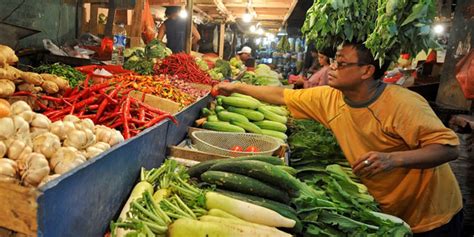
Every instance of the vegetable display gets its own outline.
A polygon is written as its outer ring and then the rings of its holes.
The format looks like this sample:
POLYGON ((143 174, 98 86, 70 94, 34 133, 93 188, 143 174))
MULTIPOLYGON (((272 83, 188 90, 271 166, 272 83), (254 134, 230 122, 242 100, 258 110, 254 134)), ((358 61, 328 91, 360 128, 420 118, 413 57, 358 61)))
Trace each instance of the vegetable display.
POLYGON ((128 236, 132 235, 149 236, 164 235, 177 237, 186 236, 241 236, 245 233, 251 236, 292 236, 274 227, 291 227, 295 226, 295 221, 285 217, 270 209, 248 202, 217 193, 211 190, 199 188, 190 178, 185 167, 178 164, 173 160, 168 160, 159 168, 146 171, 142 169, 140 181, 133 190, 117 221, 111 223, 111 236, 128 236))
POLYGON ((159 61, 157 60, 162 59, 172 54, 171 50, 166 47, 163 43, 156 39, 154 39, 143 48, 141 47, 130 48, 125 50, 124 53, 125 61, 123 67, 126 69, 131 70, 141 75, 153 75, 154 71, 154 65, 159 61))
POLYGON ((66 79, 71 87, 75 87, 85 80, 85 75, 80 72, 72 67, 71 66, 60 63, 53 63, 55 64, 47 65, 42 65, 34 69, 33 71, 37 73, 46 73, 55 75, 66 79))
POLYGON ((170 119, 174 122, 177 122, 172 115, 167 112, 152 107, 128 95, 131 90, 122 88, 122 84, 117 84, 113 85, 109 82, 88 86, 88 78, 86 78, 83 85, 67 91, 62 97, 40 96, 24 91, 13 94, 13 96, 28 96, 33 98, 46 116, 54 122, 62 119, 69 114, 75 115, 82 119, 90 119, 93 123, 107 126, 111 128, 118 129, 122 132, 124 138, 128 139, 136 135, 143 130, 156 124, 166 119, 170 119), (46 103, 41 102, 46 101, 46 103))
POLYGON ((155 65, 155 74, 161 74, 174 75, 179 78, 187 82, 199 83, 211 85, 217 83, 211 79, 207 72, 202 71, 196 63, 194 57, 184 53, 179 53, 177 54, 173 54, 163 59, 159 64, 155 65))
POLYGON ((406 1, 394 0, 368 1, 341 1, 317 0, 307 12, 305 21, 301 30, 306 35, 308 39, 314 42, 317 49, 321 49, 327 47, 331 47, 335 48, 344 41, 364 43, 381 65, 387 64, 394 60, 398 59, 400 53, 409 53, 415 55, 422 50, 426 51, 430 48, 436 48, 437 45, 432 34, 430 34, 430 26, 435 15, 435 1, 431 0, 406 1))
MULTIPOLYGON (((23 101, 18 101, 2 109, 7 110, 0 119, 0 157, 6 157, 0 160, 0 181, 19 182, 27 186, 38 186, 70 170, 116 145, 124 140, 121 134, 117 130, 94 124, 90 119, 80 119, 73 115, 69 115, 53 123, 43 114, 36 113, 23 101)), ((9 104, 4 100, 1 104, 9 104)))
POLYGON ((182 80, 166 75, 149 76, 131 75, 119 75, 113 78, 114 82, 123 83, 123 88, 136 90, 140 91, 144 93, 150 94, 174 101, 184 107, 194 102, 199 98, 205 96, 208 92, 208 91, 195 88, 190 85, 182 80))

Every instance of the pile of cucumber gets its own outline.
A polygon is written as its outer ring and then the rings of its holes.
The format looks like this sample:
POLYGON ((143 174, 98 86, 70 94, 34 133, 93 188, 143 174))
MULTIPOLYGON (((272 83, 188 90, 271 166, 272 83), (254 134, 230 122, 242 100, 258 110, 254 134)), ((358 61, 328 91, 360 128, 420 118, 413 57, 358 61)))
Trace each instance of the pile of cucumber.
POLYGON ((223 96, 219 96, 216 98, 217 104, 214 109, 211 110, 206 108, 202 111, 203 116, 207 117, 207 121, 203 124, 203 128, 216 131, 231 132, 246 132, 267 135, 286 141, 287 137, 285 133, 288 130, 286 125, 287 121, 288 111, 283 107, 264 104, 252 97, 234 92, 232 95, 227 97, 223 96))
POLYGON ((225 159, 213 160, 202 162, 188 169, 188 173, 191 177, 195 177, 206 183, 216 187, 215 191, 233 198, 255 204, 272 210, 285 217, 295 220, 296 224, 293 231, 297 233, 302 230, 302 224, 298 218, 295 210, 289 205, 291 199, 298 195, 298 191, 300 183, 293 175, 297 172, 292 168, 284 165, 283 161, 277 157, 267 156, 249 156, 230 159, 225 159))

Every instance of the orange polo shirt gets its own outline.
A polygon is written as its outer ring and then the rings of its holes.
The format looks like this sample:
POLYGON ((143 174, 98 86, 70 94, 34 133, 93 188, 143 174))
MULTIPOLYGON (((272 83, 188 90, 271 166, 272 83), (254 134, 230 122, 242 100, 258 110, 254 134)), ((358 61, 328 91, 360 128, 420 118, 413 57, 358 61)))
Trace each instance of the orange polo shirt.
MULTIPOLYGON (((340 91, 328 86, 317 87, 303 90, 292 90, 288 89, 284 90, 285 103, 295 118, 310 118, 318 121, 332 130, 349 163, 353 163, 363 155, 371 151, 386 152, 405 151, 421 148, 430 144, 445 144, 455 146, 459 144, 456 134, 451 130, 445 127, 432 110, 426 100, 417 94, 399 86, 382 84, 378 89, 373 99, 364 104, 355 105, 346 100, 340 91)), ((388 172, 377 174, 370 178, 363 178, 362 182, 367 186, 370 193, 376 200, 385 213, 400 217, 410 225, 414 233, 425 232, 441 226, 449 222, 453 216, 462 209, 462 199, 458 183, 448 163, 429 169, 415 169, 397 168, 388 172)))

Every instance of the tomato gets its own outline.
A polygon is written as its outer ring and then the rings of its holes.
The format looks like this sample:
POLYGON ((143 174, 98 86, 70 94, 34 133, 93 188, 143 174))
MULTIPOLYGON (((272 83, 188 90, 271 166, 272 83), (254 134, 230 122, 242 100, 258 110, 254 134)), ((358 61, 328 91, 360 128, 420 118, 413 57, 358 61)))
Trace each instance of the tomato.
POLYGON ((218 91, 217 87, 213 87, 211 91, 211 96, 213 97, 217 97, 219 95, 219 91, 218 91))
POLYGON ((245 150, 245 152, 259 152, 259 149, 257 147, 253 146, 248 146, 245 150))
POLYGON ((237 152, 242 152, 243 150, 244 149, 240 146, 236 145, 232 147, 231 150, 237 152))

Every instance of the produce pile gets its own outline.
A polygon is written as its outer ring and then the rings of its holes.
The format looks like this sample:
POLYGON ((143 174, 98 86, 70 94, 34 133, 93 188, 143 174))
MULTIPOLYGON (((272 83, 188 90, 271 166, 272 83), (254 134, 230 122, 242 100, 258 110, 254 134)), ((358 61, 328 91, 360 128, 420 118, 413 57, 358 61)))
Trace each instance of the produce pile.
POLYGON ((125 61, 123 66, 124 68, 135 72, 141 75, 153 75, 154 71, 154 66, 159 60, 164 58, 172 54, 172 51, 163 44, 163 43, 156 39, 154 39, 144 47, 137 47, 126 49, 124 52, 125 61))
POLYGON ((11 66, 19 60, 12 49, 6 46, 0 45, 0 98, 7 98, 13 94, 16 90, 29 91, 33 93, 50 94, 55 94, 59 92, 62 92, 69 88, 69 83, 65 78, 51 74, 44 73, 40 74, 32 72, 24 72, 16 68, 11 66))
POLYGON ((229 132, 245 132, 268 135, 284 141, 288 138, 285 133, 287 129, 286 125, 288 112, 285 108, 277 106, 267 105, 250 96, 244 95, 237 93, 233 93, 230 97, 218 96, 216 100, 218 104, 212 109, 203 109, 202 113, 206 120, 202 125, 203 128, 216 131, 229 132))
POLYGON ((266 86, 281 86, 282 84, 280 81, 280 77, 281 77, 278 73, 274 71, 268 66, 264 64, 259 64, 256 68, 255 72, 245 72, 245 73, 241 79, 241 81, 247 84, 266 86))
MULTIPOLYGON (((292 236, 275 227, 292 228, 296 225, 295 220, 287 217, 269 208, 258 205, 256 201, 246 201, 241 198, 233 198, 228 193, 224 195, 214 191, 210 188, 200 188, 194 181, 190 179, 189 174, 194 175, 201 173, 205 176, 212 176, 207 169, 219 164, 225 164, 225 162, 217 161, 213 164, 207 163, 207 168, 198 167, 188 170, 183 166, 179 165, 173 160, 168 160, 159 168, 141 172, 141 181, 136 185, 123 209, 117 222, 111 222, 111 236, 168 236, 172 237, 199 236, 292 236)), ((249 158, 235 158, 241 161, 251 161, 256 159, 249 156, 249 158)), ((259 159, 275 161, 276 158, 266 157, 259 159)), ((256 162, 266 164, 265 162, 254 161, 256 162)))
POLYGON ((179 53, 177 54, 173 54, 163 59, 160 63, 155 65, 155 73, 159 75, 162 74, 175 76, 187 82, 199 83, 204 84, 212 85, 217 83, 217 81, 211 79, 208 73, 201 70, 197 64, 194 57, 185 53, 179 53))
POLYGON ((277 50, 280 52, 287 52, 291 50, 291 47, 289 42, 288 37, 289 36, 286 35, 282 36, 279 42, 278 41, 277 50))
POLYGON ((305 21, 301 29, 302 33, 306 35, 309 40, 315 42, 316 49, 322 49, 326 47, 331 47, 336 48, 344 41, 364 43, 367 48, 371 50, 376 59, 378 59, 381 65, 387 64, 392 61, 396 61, 401 53, 409 53, 416 56, 420 51, 438 47, 430 28, 436 15, 435 0, 429 0, 405 1, 395 0, 367 1, 339 1, 317 0, 307 12, 305 21))
POLYGON ((336 141, 330 132, 319 123, 308 120, 296 120, 290 125, 292 132, 288 139, 291 151, 290 165, 295 169, 296 177, 321 194, 316 197, 300 197, 294 201, 298 214, 305 226, 304 232, 305 236, 357 236, 371 234, 375 236, 405 236, 410 233, 410 229, 393 221, 389 221, 381 214, 377 204, 369 193, 367 189, 353 173, 348 163, 343 157, 336 141))
POLYGON ((141 92, 161 97, 178 103, 183 107, 188 105, 194 102, 198 99, 206 95, 208 91, 195 88, 188 83, 175 77, 166 75, 147 76, 133 75, 118 75, 113 78, 113 81, 120 83, 123 83, 123 88, 137 90, 141 92))
POLYGON ((51 180, 109 149, 125 139, 117 130, 95 124, 89 119, 80 119, 73 115, 69 115, 55 122, 51 122, 45 115, 33 112, 30 106, 25 101, 18 101, 10 105, 6 100, 0 99, 0 157, 4 157, 0 162, 0 181, 17 182, 27 186, 39 186, 51 180))
POLYGON ((75 87, 80 84, 85 80, 86 76, 71 66, 60 63, 53 63, 55 64, 47 65, 42 65, 38 67, 33 69, 34 72, 39 73, 43 73, 52 74, 66 79, 69 83, 70 87, 75 87))
POLYGON ((224 60, 218 59, 215 63, 215 67, 208 71, 209 74, 213 80, 215 80, 222 81, 222 80, 230 78, 233 75, 232 70, 230 63, 224 60))
POLYGON ((128 139, 136 135, 143 130, 156 124, 166 119, 170 119, 176 123, 176 121, 172 115, 167 112, 152 107, 144 103, 140 100, 133 98, 128 93, 133 90, 122 88, 122 84, 118 83, 115 85, 109 82, 88 86, 88 78, 86 78, 83 85, 67 91, 60 97, 54 97, 44 96, 38 97, 28 92, 17 92, 12 96, 29 96, 36 99, 38 105, 42 108, 43 114, 53 121, 61 120, 66 116, 70 114, 75 115, 82 119, 86 118, 91 119, 94 123, 104 125, 111 128, 118 128, 122 133, 124 138, 128 139), (48 104, 43 104, 40 99, 48 101, 48 104))

